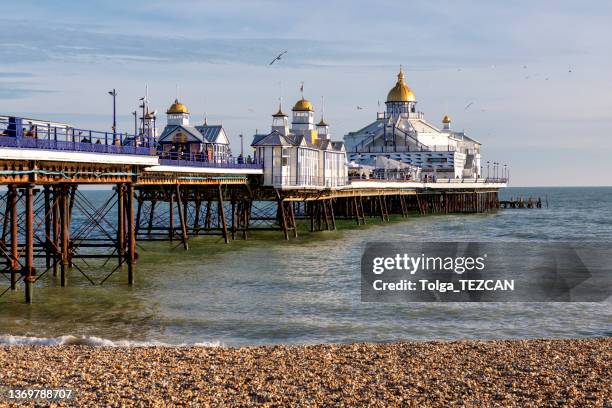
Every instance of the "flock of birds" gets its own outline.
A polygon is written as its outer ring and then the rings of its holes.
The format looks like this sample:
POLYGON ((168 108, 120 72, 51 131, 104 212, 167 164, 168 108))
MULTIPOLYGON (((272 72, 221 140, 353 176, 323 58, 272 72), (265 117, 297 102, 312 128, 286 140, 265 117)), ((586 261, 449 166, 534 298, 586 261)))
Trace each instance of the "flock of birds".
MULTIPOLYGON (((278 54, 268 65, 271 66, 277 62, 280 62, 283 56, 289 51, 284 50, 278 54)), ((464 108, 465 112, 474 105, 474 102, 469 102, 464 108)), ((365 107, 358 105, 356 107, 357 110, 362 110, 366 109, 365 107)), ((568 69, 568 73, 573 73, 571 65, 568 69)), ((531 78, 530 74, 523 77, 527 80, 531 78)), ((528 65, 523 65, 523 69, 526 70, 528 69, 528 65)), ((549 81, 550 77, 546 76, 544 79, 545 81, 549 81)), ((459 67, 457 70, 459 72, 463 70, 459 67)), ((493 65, 490 67, 494 68, 497 66, 493 65)), ((482 113, 486 109, 481 109, 482 113)), ((538 77, 538 74, 533 75, 538 77)), ((249 111, 253 111, 251 108, 249 111)))

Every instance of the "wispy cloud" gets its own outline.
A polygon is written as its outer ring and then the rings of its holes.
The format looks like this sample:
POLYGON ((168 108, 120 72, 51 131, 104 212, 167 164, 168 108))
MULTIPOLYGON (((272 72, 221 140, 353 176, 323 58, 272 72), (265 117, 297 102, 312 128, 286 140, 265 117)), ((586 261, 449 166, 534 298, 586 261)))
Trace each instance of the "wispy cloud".
POLYGON ((26 98, 34 95, 41 94, 46 94, 55 92, 56 91, 45 89, 32 88, 25 86, 20 86, 10 85, 8 86, 0 82, 0 98, 5 100, 26 98))

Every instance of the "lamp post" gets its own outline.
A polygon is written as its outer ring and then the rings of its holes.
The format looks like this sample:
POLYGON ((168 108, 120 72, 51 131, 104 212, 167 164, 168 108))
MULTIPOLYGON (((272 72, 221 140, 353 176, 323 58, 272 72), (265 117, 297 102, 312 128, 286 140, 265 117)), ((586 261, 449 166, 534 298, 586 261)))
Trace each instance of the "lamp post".
POLYGON ((243 157, 243 134, 240 134, 239 137, 240 137, 240 141, 241 151, 240 155, 243 157))
POLYGON ((487 179, 489 178, 490 174, 490 161, 485 162, 487 163, 487 179))
POLYGON ((138 134, 137 115, 137 110, 136 110, 132 112, 132 114, 134 117, 134 136, 136 137, 138 134))
POLYGON ((113 90, 107 93, 113 97, 113 123, 112 127, 113 135, 113 144, 115 143, 116 135, 116 99, 117 93, 116 89, 113 88, 113 90))
POLYGON ((507 181, 507 164, 504 164, 504 172, 503 179, 504 177, 507 181))

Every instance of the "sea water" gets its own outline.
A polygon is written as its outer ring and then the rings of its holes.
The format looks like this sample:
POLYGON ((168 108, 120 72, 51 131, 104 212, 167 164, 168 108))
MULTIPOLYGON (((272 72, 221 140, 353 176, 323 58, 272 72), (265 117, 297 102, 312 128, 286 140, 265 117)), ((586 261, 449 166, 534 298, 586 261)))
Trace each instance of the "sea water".
MULTIPOLYGON (((508 209, 486 214, 441 215, 411 218, 398 222, 309 234, 288 242, 283 240, 280 232, 258 234, 248 241, 236 240, 227 245, 218 237, 191 238, 189 251, 185 252, 180 245, 163 242, 140 244, 135 286, 127 286, 126 269, 120 269, 103 285, 92 285, 75 269, 71 270, 67 287, 60 287, 58 279, 48 274, 36 283, 33 305, 23 304, 23 287, 0 298, 0 343, 28 344, 157 345, 241 346, 282 343, 287 344, 376 341, 535 338, 570 338, 612 335, 612 309, 610 303, 411 303, 397 304, 360 302, 360 257, 367 242, 452 241, 612 241, 612 188, 507 188, 501 197, 542 197, 543 209, 508 209)), ((109 197, 110 191, 86 191, 86 196, 94 203, 101 204, 109 197)), ((98 282, 107 274, 92 271, 93 278, 98 282)))

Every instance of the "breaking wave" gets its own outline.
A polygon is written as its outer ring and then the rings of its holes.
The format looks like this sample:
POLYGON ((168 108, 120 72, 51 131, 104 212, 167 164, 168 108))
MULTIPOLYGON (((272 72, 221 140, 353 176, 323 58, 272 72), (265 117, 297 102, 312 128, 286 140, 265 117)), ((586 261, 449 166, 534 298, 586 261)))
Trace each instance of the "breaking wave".
POLYGON ((25 345, 55 346, 70 345, 77 345, 97 347, 224 347, 220 342, 204 342, 173 344, 155 341, 112 340, 94 336, 83 336, 67 335, 56 337, 37 337, 6 335, 0 335, 0 346, 25 345))

